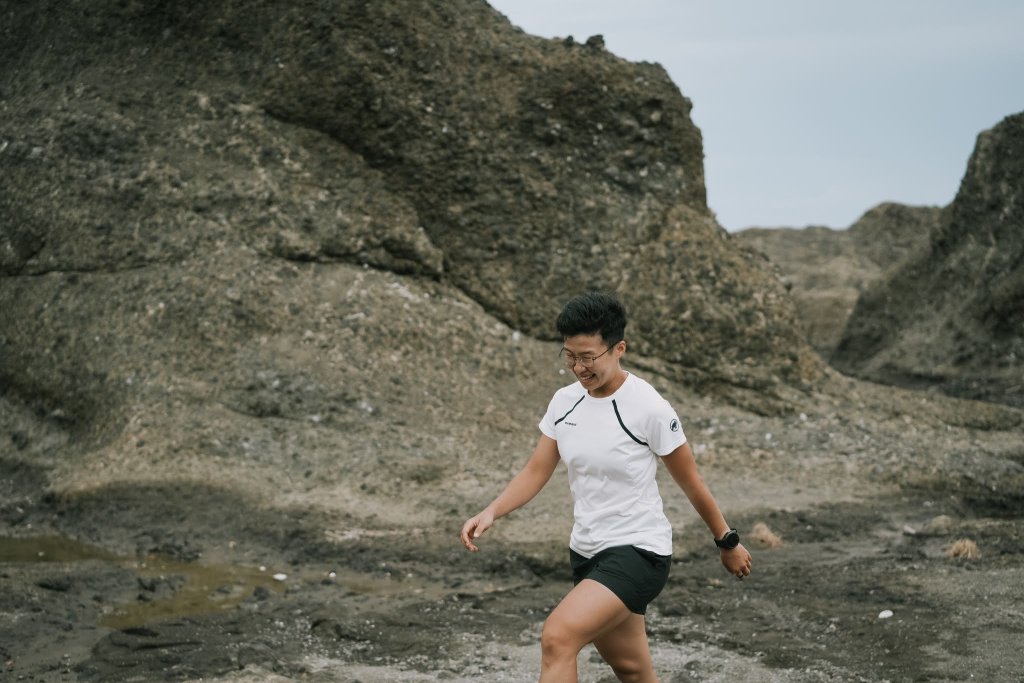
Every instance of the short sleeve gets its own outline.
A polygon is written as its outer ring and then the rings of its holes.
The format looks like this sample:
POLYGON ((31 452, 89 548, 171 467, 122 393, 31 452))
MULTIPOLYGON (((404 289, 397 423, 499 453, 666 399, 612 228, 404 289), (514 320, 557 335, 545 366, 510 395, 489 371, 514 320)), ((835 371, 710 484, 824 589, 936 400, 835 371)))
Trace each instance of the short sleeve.
POLYGON ((543 434, 557 441, 556 430, 557 425, 580 404, 585 395, 578 383, 564 387, 555 393, 549 403, 546 411, 538 426, 543 434))
POLYGON ((666 456, 687 441, 680 421, 675 411, 667 401, 659 397, 648 417, 646 434, 648 443, 652 451, 659 456, 666 456))
POLYGON ((557 418, 554 414, 556 409, 555 407, 558 402, 558 394, 555 394, 549 402, 547 409, 538 426, 543 435, 553 439, 557 440, 556 436, 555 421, 557 418))

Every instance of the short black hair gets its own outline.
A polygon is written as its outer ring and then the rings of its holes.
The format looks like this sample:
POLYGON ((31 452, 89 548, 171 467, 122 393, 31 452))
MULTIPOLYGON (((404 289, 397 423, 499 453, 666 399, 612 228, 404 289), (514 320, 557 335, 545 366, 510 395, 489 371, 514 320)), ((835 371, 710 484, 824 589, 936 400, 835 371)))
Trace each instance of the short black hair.
POLYGON ((574 297, 565 303, 555 322, 556 329, 563 339, 580 334, 587 335, 599 334, 604 342, 610 347, 623 340, 627 319, 625 308, 614 295, 599 291, 590 291, 574 297))

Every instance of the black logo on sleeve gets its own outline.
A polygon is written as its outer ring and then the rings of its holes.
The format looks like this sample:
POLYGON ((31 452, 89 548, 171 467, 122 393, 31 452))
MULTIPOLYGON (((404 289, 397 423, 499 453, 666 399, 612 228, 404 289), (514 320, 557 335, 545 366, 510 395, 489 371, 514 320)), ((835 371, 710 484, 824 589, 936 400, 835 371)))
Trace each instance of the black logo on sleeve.
POLYGON ((675 432, 679 431, 680 427, 680 423, 679 423, 678 419, 672 419, 669 426, 671 431, 675 432))

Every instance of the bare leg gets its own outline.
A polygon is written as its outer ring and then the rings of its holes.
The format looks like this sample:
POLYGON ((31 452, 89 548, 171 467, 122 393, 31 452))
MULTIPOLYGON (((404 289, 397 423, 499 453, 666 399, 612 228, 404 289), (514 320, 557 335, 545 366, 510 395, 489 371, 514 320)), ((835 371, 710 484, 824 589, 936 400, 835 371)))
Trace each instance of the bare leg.
POLYGON ((657 683, 645 628, 644 615, 632 613, 626 619, 612 629, 605 632, 593 641, 595 646, 604 659, 612 668, 618 679, 624 683, 657 683))
POLYGON ((596 581, 584 579, 567 594, 546 620, 542 634, 542 663, 540 683, 569 683, 577 681, 576 658, 583 647, 628 620, 632 613, 611 590, 596 581))

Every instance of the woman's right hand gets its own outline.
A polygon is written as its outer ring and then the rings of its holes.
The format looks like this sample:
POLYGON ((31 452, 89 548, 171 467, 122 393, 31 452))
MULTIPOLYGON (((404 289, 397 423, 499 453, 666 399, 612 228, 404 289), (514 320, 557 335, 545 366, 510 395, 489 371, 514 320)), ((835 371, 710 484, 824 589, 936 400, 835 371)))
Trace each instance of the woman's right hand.
POLYGON ((494 521, 494 514, 488 509, 486 509, 475 516, 466 521, 461 530, 461 540, 464 546, 470 551, 475 552, 479 550, 473 541, 478 538, 491 527, 494 521))

